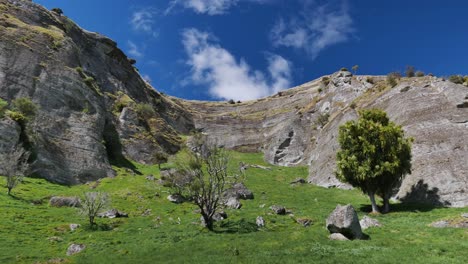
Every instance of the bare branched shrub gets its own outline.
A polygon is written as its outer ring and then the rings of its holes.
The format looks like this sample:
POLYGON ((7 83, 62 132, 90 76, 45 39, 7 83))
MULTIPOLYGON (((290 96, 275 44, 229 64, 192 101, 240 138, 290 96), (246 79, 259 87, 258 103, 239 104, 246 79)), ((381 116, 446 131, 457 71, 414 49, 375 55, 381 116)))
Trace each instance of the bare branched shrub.
POLYGON ((29 166, 27 162, 29 157, 30 153, 23 148, 22 145, 18 145, 12 150, 4 153, 0 153, 0 173, 4 174, 7 178, 7 182, 6 186, 8 190, 8 195, 11 195, 11 190, 17 186, 22 180, 29 168, 29 166))
POLYGON ((228 171, 229 156, 226 150, 218 147, 214 144, 209 144, 205 143, 207 151, 203 153, 190 152, 186 160, 178 165, 177 176, 177 181, 175 186, 182 195, 192 200, 199 208, 205 224, 209 230, 213 230, 213 225, 214 221, 213 217, 217 210, 224 206, 223 197, 223 193, 237 183, 242 182, 243 178, 238 174, 233 174, 228 171))
POLYGON ((107 193, 101 192, 88 192, 84 194, 83 200, 82 198, 81 203, 80 213, 88 218, 91 227, 96 225, 95 220, 99 213, 104 210, 109 206, 110 200, 107 193))

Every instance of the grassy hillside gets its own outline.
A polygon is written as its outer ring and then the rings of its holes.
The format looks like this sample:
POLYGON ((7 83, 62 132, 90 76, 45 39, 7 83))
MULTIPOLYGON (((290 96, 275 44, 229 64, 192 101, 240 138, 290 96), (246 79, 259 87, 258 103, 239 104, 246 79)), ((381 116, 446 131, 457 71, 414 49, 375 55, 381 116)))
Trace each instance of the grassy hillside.
MULTIPOLYGON (((109 192, 113 207, 129 213, 129 218, 109 219, 98 219, 100 230, 94 231, 87 229, 87 220, 77 214, 76 209, 48 207, 48 198, 53 195, 83 195, 94 184, 71 187, 56 185, 37 179, 27 179, 13 191, 14 197, 6 195, 6 187, 0 194, 0 263, 45 263, 49 261, 72 263, 253 263, 398 263, 463 263, 468 257, 468 230, 451 228, 438 229, 427 226, 432 222, 441 219, 459 217, 466 209, 435 208, 395 204, 392 213, 375 217, 383 224, 383 228, 372 228, 365 231, 370 237, 368 241, 328 241, 328 232, 325 228, 325 219, 338 203, 342 204, 351 203, 357 209, 360 219, 369 210, 368 199, 357 191, 319 188, 311 185, 292 186, 288 183, 298 177, 307 177, 306 167, 289 168, 275 167, 270 171, 252 168, 248 169, 246 185, 254 192, 255 200, 242 201, 243 207, 239 210, 227 210, 229 218, 216 225, 216 232, 210 233, 199 225, 200 214, 194 213, 195 206, 188 204, 176 205, 167 201, 168 190, 145 178, 149 173, 159 177, 157 166, 152 167, 136 164, 143 175, 133 175, 125 170, 116 168, 120 174, 115 178, 102 180, 94 190, 109 192), (268 208, 274 204, 280 204, 293 211, 294 217, 272 215, 268 208), (67 257, 65 253, 70 243, 84 243, 88 248, 75 256, 67 257), (311 218, 314 224, 306 229, 295 222, 294 218, 311 218), (266 221, 266 228, 257 230, 254 219, 262 215, 266 221), (72 233, 67 226, 71 223, 78 223, 83 226, 72 233), (141 215, 148 209, 152 210, 150 215, 141 215)), ((265 165, 260 154, 247 154, 233 153, 233 166, 241 161, 251 164, 265 165)), ((0 185, 4 185, 6 180, 2 177, 0 185)))

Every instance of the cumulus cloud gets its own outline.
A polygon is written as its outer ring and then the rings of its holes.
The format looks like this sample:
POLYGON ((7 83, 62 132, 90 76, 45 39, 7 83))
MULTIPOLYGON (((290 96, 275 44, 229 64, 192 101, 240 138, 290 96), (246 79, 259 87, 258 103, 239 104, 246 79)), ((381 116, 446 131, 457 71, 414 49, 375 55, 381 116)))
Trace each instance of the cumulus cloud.
POLYGON ((183 31, 183 44, 188 57, 187 64, 192 67, 191 80, 197 84, 208 85, 210 95, 219 99, 249 100, 267 96, 278 91, 289 87, 291 76, 291 64, 281 56, 273 54, 268 55, 269 68, 268 66, 269 79, 261 71, 254 70, 243 60, 238 61, 231 53, 216 43, 216 39, 211 34, 191 28, 183 31))
POLYGON ((344 42, 346 42, 354 31, 353 25, 353 21, 349 13, 345 2, 342 2, 338 9, 334 9, 329 5, 320 6, 309 12, 308 8, 303 14, 301 14, 299 19, 292 19, 286 22, 282 18, 278 20, 276 24, 271 31, 270 36, 274 46, 280 46, 291 47, 304 50, 314 59, 318 56, 321 51, 332 45, 344 42))
POLYGON ((157 37, 158 36, 158 32, 154 27, 155 22, 156 12, 153 8, 144 8, 146 9, 141 9, 134 12, 133 13, 130 20, 130 23, 135 31, 143 32, 152 35, 153 37, 157 37))
POLYGON ((140 47, 137 46, 134 42, 130 41, 127 42, 128 47, 128 51, 127 52, 132 56, 139 58, 143 56, 143 52, 141 51, 140 47))

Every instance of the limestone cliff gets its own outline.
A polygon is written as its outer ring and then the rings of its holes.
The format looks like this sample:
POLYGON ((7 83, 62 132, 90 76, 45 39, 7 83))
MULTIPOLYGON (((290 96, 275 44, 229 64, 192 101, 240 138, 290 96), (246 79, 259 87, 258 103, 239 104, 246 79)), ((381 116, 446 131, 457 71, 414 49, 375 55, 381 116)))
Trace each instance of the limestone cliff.
POLYGON ((155 151, 177 152, 182 142, 180 135, 187 135, 194 129, 201 130, 220 145, 241 151, 263 151, 268 162, 284 166, 306 165, 310 167, 309 182, 326 187, 350 188, 336 180, 334 174, 338 127, 346 121, 357 118, 357 109, 374 107, 384 109, 393 121, 402 125, 408 136, 414 137, 413 152, 413 173, 405 178, 397 198, 448 206, 468 206, 468 165, 466 161, 468 154, 468 113, 467 88, 435 77, 402 78, 393 89, 387 85, 383 76, 353 76, 349 71, 341 71, 262 99, 240 103, 188 101, 160 94, 142 79, 132 63, 113 41, 101 35, 83 30, 66 17, 25 0, 0 0, 0 98, 10 102, 15 98, 28 97, 40 107, 35 117, 21 125, 6 117, 0 120, 0 151, 6 151, 21 143, 34 154, 30 160, 34 175, 63 184, 75 184, 113 175, 111 164, 131 167, 129 160, 147 163, 155 151))
POLYGON ((65 16, 47 10, 29 1, 0 0, 0 98, 10 101, 16 98, 27 97, 39 106, 38 114, 18 132, 18 127, 3 119, 0 123, 0 149, 6 151, 12 144, 11 140, 20 142, 19 134, 23 133, 22 141, 27 140, 29 148, 33 152, 32 171, 35 176, 65 184, 73 184, 113 175, 110 163, 121 164, 130 159, 141 162, 148 162, 154 152, 161 149, 173 153, 177 151, 181 142, 178 132, 188 132, 191 128, 191 120, 180 107, 158 93, 143 80, 124 53, 118 48, 115 42, 101 35, 83 30, 65 16), (139 105, 148 104, 156 111, 144 119, 135 112, 139 105))

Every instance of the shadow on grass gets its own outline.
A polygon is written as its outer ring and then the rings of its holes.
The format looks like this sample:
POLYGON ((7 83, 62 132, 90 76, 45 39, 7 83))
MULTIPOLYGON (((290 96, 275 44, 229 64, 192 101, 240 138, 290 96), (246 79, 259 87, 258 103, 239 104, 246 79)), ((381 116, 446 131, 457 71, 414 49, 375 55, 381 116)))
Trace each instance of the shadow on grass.
POLYGON ((214 231, 216 233, 238 234, 244 234, 248 233, 257 232, 258 231, 256 223, 248 221, 244 219, 239 219, 241 220, 234 221, 228 220, 222 221, 214 231))
MULTIPOLYGON (((446 201, 442 201, 438 193, 439 189, 436 187, 430 189, 426 182, 425 184, 423 180, 419 180, 418 183, 412 186, 411 189, 404 197, 400 198, 401 203, 393 204, 390 205, 390 212, 427 212, 432 210, 436 208, 440 208, 450 206, 450 202, 446 201)), ((360 209, 363 212, 371 212, 371 204, 361 204, 360 209)))

